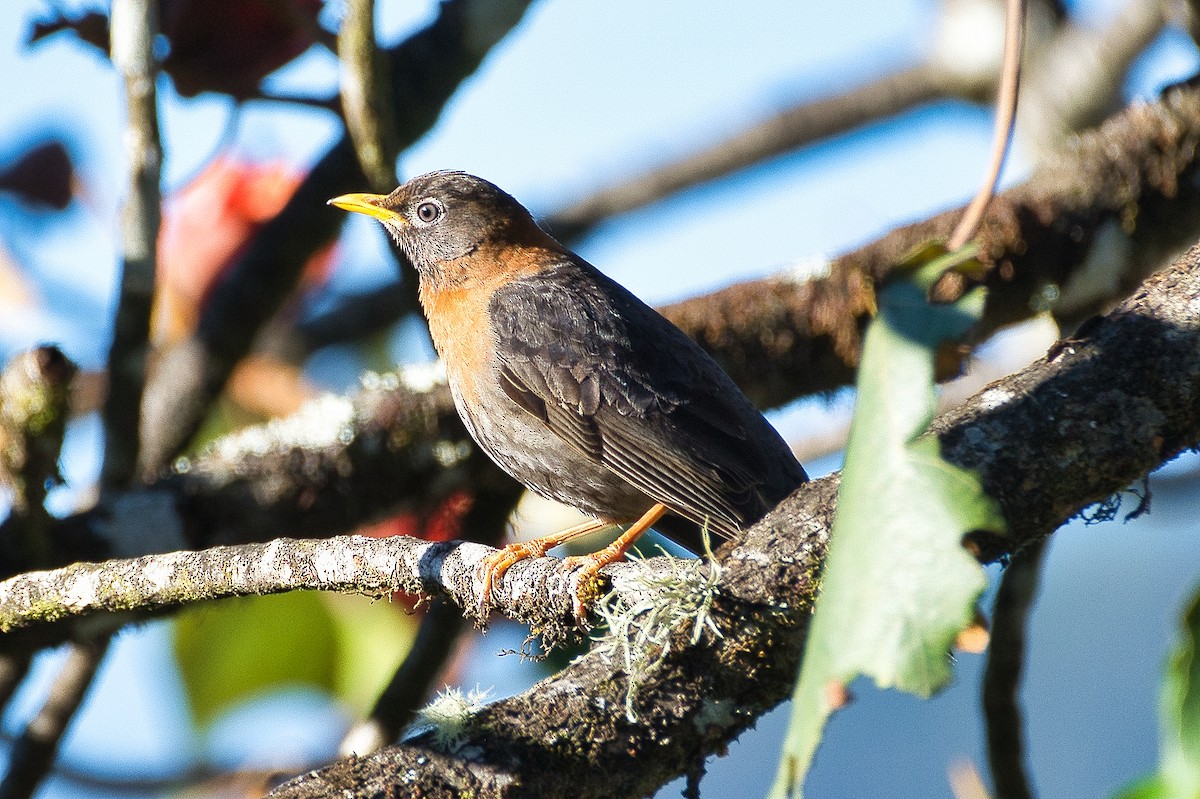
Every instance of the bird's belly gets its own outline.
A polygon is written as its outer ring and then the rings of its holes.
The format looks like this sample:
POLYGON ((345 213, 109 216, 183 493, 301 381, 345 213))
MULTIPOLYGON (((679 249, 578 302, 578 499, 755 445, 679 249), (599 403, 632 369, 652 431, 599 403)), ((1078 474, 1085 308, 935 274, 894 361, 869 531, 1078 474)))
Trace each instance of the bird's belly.
POLYGON ((491 412, 484 414, 463 403, 459 391, 452 381, 451 386, 457 409, 473 438, 490 458, 509 474, 539 495, 576 508, 587 514, 607 521, 620 522, 634 521, 653 505, 654 501, 602 465, 580 453, 548 429, 541 420, 517 406, 498 388, 481 399, 491 412))

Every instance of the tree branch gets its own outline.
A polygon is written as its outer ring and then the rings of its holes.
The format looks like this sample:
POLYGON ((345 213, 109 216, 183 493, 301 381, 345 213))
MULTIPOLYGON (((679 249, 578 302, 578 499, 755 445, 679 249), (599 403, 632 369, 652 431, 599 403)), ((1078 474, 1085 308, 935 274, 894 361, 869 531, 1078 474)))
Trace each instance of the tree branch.
POLYGON ((158 33, 158 5, 148 0, 124 0, 113 3, 111 29, 111 59, 125 80, 127 117, 126 144, 129 167, 128 193, 122 211, 122 267, 119 303, 108 361, 109 385, 102 413, 104 424, 104 460, 101 481, 104 490, 125 487, 135 476, 141 432, 140 415, 149 349, 150 317, 154 293, 158 234, 161 221, 160 179, 162 152, 159 136, 156 84, 158 69, 152 46, 158 33))
MULTIPOLYGON (((0 582, 0 632, 112 613, 166 611, 208 600, 239 596, 276 594, 299 590, 341 591, 380 597, 399 591, 417 596, 445 595, 479 623, 483 583, 478 579, 481 563, 495 548, 466 541, 432 542, 404 535, 381 538, 354 535, 322 539, 276 539, 270 542, 216 547, 198 551, 181 551, 94 563, 80 562, 56 570, 27 572, 0 582)), ((575 582, 581 567, 566 567, 560 559, 545 557, 523 562, 490 593, 490 609, 538 629, 549 647, 577 637, 573 607, 575 582)), ((604 572, 618 578, 634 566, 618 563, 604 572)), ((653 569, 667 569, 660 562, 653 569)))
MULTIPOLYGON (((807 483, 753 528, 723 556, 711 619, 723 636, 704 636, 693 646, 686 631, 678 630, 659 667, 638 676, 633 722, 622 712, 631 686, 620 659, 602 646, 527 693, 491 704, 469 718, 457 739, 439 742, 431 730, 369 758, 353 758, 296 779, 274 792, 278 797, 322 797, 339 790, 378 795, 419 783, 425 796, 644 796, 679 774, 690 773, 790 692, 835 502, 837 475, 807 483)), ((1200 248, 1194 248, 1172 269, 1154 277, 1117 310, 1024 371, 993 384, 960 409, 938 419, 933 429, 950 461, 979 469, 990 494, 999 500, 1011 527, 1008 539, 975 543, 985 557, 1041 539, 1085 506, 1118 491, 1145 472, 1200 441, 1200 313, 1200 248)), ((511 580, 524 580, 523 571, 539 568, 533 563, 514 566, 511 580)))
POLYGON ((395 163, 400 153, 400 143, 395 128, 395 119, 386 106, 392 93, 384 55, 376 48, 374 0, 349 0, 338 38, 338 54, 343 66, 341 93, 347 132, 354 146, 359 164, 373 191, 388 194, 396 185, 395 163))
MULTIPOLYGON (((991 268, 987 278, 989 293, 980 340, 1002 327, 1050 309, 1069 328, 1121 298, 1200 234, 1200 92, 1188 85, 1169 89, 1157 103, 1132 107, 1075 141, 1025 183, 994 197, 980 231, 980 258, 991 268)), ((896 230, 867 246, 832 260, 825 275, 805 280, 786 274, 741 284, 663 308, 663 313, 710 352, 760 407, 775 407, 809 394, 831 391, 850 383, 857 363, 861 332, 874 309, 874 287, 902 257, 920 243, 947 237, 962 211, 954 210, 896 230)))
POLYGON ((602 221, 656 202, 678 192, 872 121, 892 116, 942 95, 945 91, 947 72, 928 65, 918 65, 828 98, 803 102, 674 162, 601 190, 547 216, 546 227, 564 241, 577 240, 602 221))
POLYGON ((82 702, 108 647, 111 635, 105 634, 94 642, 72 642, 67 657, 52 685, 48 699, 20 736, 13 744, 9 757, 9 769, 0 785, 0 799, 25 799, 33 795, 51 768, 61 739, 82 702))
POLYGON ((1019 695, 1026 648, 1026 629, 1038 586, 1046 542, 1035 542, 1015 555, 1002 576, 996 598, 992 632, 983 681, 983 705, 986 722, 989 762, 998 799, 1032 799, 1034 795, 1027 776, 1022 718, 1019 695))

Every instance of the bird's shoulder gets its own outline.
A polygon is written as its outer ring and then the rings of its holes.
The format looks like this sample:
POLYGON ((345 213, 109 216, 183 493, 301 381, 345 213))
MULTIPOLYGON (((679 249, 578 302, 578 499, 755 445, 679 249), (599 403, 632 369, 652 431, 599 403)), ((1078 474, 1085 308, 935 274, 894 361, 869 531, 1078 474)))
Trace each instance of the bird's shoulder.
POLYGON ((580 259, 565 256, 545 270, 511 280, 493 294, 488 308, 500 356, 509 366, 535 370, 545 377, 547 396, 577 407, 580 413, 594 414, 602 403, 620 411, 641 413, 673 407, 681 401, 681 389, 696 380, 694 359, 679 355, 696 348, 689 338, 620 285, 580 259))

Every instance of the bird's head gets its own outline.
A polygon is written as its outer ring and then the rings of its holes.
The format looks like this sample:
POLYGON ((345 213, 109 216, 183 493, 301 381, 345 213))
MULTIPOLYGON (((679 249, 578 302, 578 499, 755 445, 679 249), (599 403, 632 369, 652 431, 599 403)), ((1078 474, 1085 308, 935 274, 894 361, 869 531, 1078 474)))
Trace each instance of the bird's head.
POLYGON ((538 227, 527 210, 511 196, 490 182, 463 172, 439 171, 413 178, 387 195, 347 194, 328 201, 331 205, 373 217, 382 223, 419 273, 422 281, 440 285, 455 282, 464 266, 455 263, 474 252, 513 244, 543 243, 550 239, 538 227))

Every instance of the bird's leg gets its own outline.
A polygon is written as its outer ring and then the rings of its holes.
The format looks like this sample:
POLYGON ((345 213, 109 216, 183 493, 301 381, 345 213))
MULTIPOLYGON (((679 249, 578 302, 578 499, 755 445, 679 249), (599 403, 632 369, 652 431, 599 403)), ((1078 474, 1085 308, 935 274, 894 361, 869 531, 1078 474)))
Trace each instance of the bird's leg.
POLYGON ((574 601, 575 616, 582 627, 587 616, 586 600, 593 594, 595 577, 602 568, 621 559, 643 534, 649 529, 666 513, 667 509, 662 503, 656 503, 610 544, 604 548, 588 555, 567 557, 566 563, 571 566, 582 565, 577 584, 574 601))
POLYGON ((550 549, 580 536, 612 526, 612 523, 596 519, 591 519, 580 524, 549 535, 536 538, 529 541, 511 544, 488 556, 481 562, 482 580, 480 607, 481 615, 486 615, 490 604, 490 596, 493 584, 501 579, 511 566, 524 559, 541 557, 550 549))

